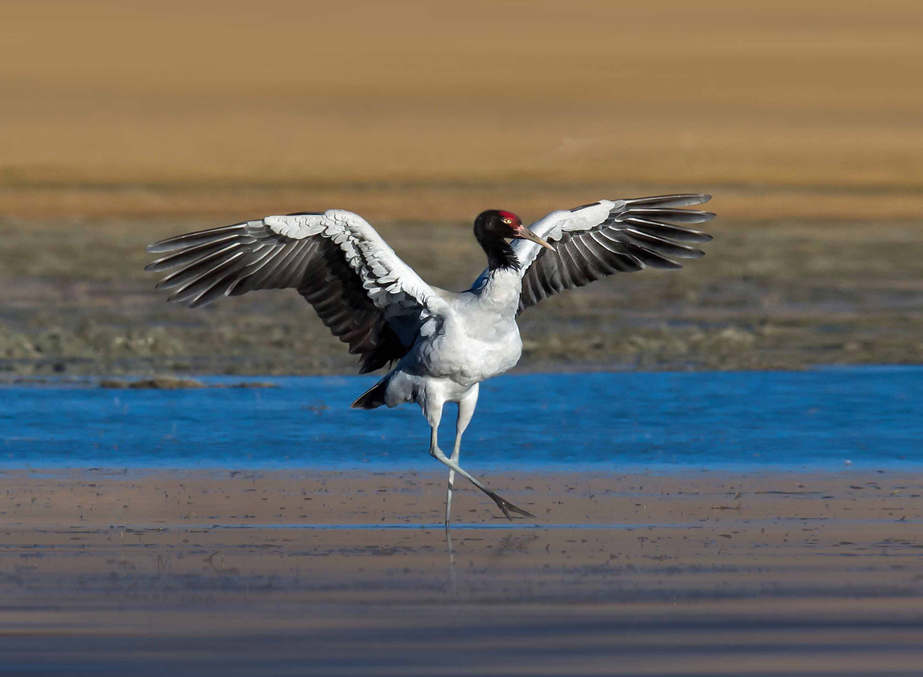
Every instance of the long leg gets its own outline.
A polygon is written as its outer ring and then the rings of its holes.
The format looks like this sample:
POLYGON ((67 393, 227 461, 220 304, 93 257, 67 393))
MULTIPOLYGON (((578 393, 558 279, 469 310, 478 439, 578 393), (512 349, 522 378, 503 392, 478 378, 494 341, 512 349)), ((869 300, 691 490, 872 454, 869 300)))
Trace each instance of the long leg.
POLYGON ((423 408, 424 414, 431 427, 431 433, 430 454, 448 467, 468 479, 494 501, 508 519, 512 519, 510 511, 529 517, 535 516, 521 509, 507 501, 489 489, 448 457, 444 453, 438 446, 438 428, 441 418, 444 400, 431 399, 428 397, 424 402, 423 408))
MULTIPOLYGON (((465 397, 458 404, 458 411, 455 442, 450 460, 457 464, 460 456, 460 449, 462 436, 471 420, 475 409, 478 397, 479 384, 475 384, 465 397)), ((450 523, 450 517, 454 486, 455 470, 450 468, 448 481, 445 520, 445 526, 448 530, 450 523)))
POLYGON ((494 492, 490 490, 478 480, 445 455, 437 446, 431 446, 431 453, 434 457, 452 470, 465 477, 473 483, 478 488, 490 497, 497 505, 508 519, 512 519, 510 512, 514 512, 527 517, 534 517, 534 515, 514 505, 494 492))

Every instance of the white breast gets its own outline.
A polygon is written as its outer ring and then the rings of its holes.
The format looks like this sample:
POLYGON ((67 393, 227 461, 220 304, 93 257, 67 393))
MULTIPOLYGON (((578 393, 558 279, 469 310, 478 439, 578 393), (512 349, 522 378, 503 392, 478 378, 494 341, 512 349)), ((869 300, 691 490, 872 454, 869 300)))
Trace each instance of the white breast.
POLYGON ((451 310, 447 315, 438 334, 418 343, 414 351, 421 364, 428 373, 438 378, 448 378, 465 387, 503 373, 515 366, 521 356, 522 344, 515 319, 521 290, 518 271, 496 271, 481 289, 454 295, 450 302, 451 310))

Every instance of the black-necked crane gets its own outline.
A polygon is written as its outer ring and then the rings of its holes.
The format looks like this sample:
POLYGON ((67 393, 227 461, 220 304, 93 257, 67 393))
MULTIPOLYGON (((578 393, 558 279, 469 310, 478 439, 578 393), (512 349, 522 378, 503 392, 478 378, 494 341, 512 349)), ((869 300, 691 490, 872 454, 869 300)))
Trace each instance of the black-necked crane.
POLYGON ((417 402, 431 428, 429 453, 449 468, 445 523, 449 525, 455 474, 463 475, 495 502, 508 519, 512 513, 534 517, 495 493, 459 465, 461 438, 475 410, 480 382, 508 371, 520 360, 522 344, 516 318, 523 310, 563 290, 580 287, 616 272, 632 272, 648 268, 681 268, 675 259, 699 258, 704 253, 693 245, 711 240, 710 235, 685 227, 713 219, 713 213, 683 208, 707 202, 711 197, 699 193, 620 200, 603 200, 568 210, 554 211, 526 229, 514 213, 497 210, 484 211, 474 221, 474 235, 486 254, 488 266, 468 291, 452 293, 427 284, 397 256, 373 227, 359 216, 343 210, 274 216, 174 237, 148 246, 148 252, 167 254, 145 267, 149 271, 170 271, 156 287, 175 290, 168 300, 197 308, 224 296, 235 296, 261 289, 294 288, 313 306, 323 323, 360 358, 360 374, 397 364, 376 384, 351 405, 359 410, 417 402), (438 428, 445 403, 458 403, 455 443, 449 456, 438 445, 438 428))

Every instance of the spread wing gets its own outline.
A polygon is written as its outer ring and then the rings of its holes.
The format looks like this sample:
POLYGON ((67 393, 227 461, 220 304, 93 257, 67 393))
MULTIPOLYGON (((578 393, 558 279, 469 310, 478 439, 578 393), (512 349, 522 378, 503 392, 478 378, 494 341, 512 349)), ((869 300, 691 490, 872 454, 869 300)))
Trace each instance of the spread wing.
POLYGON ((168 300, 197 308, 224 296, 235 296, 260 289, 295 288, 313 306, 320 318, 336 337, 349 345, 349 353, 360 355, 361 373, 372 371, 404 356, 426 323, 438 321, 444 301, 409 267, 392 250, 371 225, 357 215, 341 210, 276 216, 173 237, 148 246, 149 253, 168 253, 144 268, 152 272, 169 272, 156 287, 174 291, 168 300))
POLYGON ((530 230, 546 240, 555 250, 550 251, 527 240, 514 240, 512 246, 521 264, 522 285, 519 312, 563 290, 576 288, 618 272, 634 272, 647 267, 673 269, 682 268, 675 259, 700 258, 705 253, 692 245, 711 241, 711 236, 684 226, 708 221, 715 217, 713 213, 681 208, 706 203, 711 197, 703 194, 672 195, 612 201, 604 200, 565 211, 553 212, 530 226, 530 230))

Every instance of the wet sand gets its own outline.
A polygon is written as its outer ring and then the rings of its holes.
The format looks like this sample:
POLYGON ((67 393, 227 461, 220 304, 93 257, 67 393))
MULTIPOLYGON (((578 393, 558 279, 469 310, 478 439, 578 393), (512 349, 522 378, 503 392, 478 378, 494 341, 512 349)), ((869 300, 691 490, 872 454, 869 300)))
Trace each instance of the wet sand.
POLYGON ((691 470, 680 475, 545 473, 487 473, 486 480, 503 495, 539 517, 507 523, 486 497, 463 485, 457 495, 451 554, 440 526, 445 488, 443 473, 166 471, 151 472, 53 471, 48 476, 9 470, 0 477, 0 671, 4 674, 158 674, 179 667, 201 674, 242 675, 678 674, 917 674, 923 658, 923 474, 846 470, 828 473, 716 473, 691 470))

